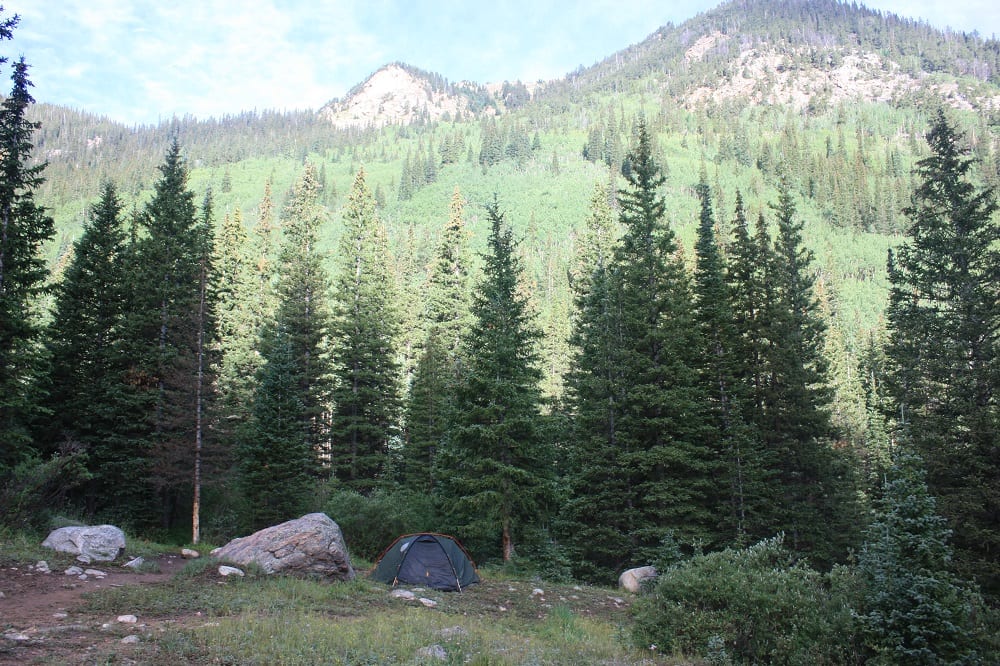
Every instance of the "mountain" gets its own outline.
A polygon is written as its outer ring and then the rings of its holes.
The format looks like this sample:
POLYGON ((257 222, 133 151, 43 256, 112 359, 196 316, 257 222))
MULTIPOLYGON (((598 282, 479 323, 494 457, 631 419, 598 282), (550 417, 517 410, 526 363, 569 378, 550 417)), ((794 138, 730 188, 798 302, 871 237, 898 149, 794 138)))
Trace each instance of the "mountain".
POLYGON ((318 115, 338 128, 377 128, 392 124, 404 125, 419 122, 451 121, 466 114, 480 112, 488 99, 488 93, 477 84, 465 83, 452 85, 438 75, 432 74, 402 63, 393 63, 383 67, 349 92, 343 101, 335 100, 328 103, 319 110, 318 115))

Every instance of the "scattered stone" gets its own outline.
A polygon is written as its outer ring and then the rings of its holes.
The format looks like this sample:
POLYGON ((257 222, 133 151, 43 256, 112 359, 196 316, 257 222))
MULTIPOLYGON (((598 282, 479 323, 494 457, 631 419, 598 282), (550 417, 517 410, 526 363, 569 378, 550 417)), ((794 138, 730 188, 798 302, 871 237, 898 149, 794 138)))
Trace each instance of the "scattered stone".
POLYGON ((137 644, 141 642, 140 636, 135 635, 130 635, 121 639, 121 644, 137 644))
POLYGON ((85 569, 84 574, 98 578, 103 578, 107 576, 107 573, 103 571, 94 569, 85 569))
POLYGON ((57 612, 51 616, 55 619, 65 619, 68 617, 68 613, 62 612, 57 612))
POLYGON ((533 597, 540 596, 544 596, 544 590, 543 590, 539 588, 536 588, 532 590, 531 595, 533 597))
POLYGON ((126 615, 122 615, 117 617, 117 622, 122 623, 131 624, 135 624, 138 620, 137 616, 131 614, 126 615))
POLYGON ((79 567, 75 566, 71 566, 65 570, 64 575, 71 576, 78 576, 84 573, 83 569, 79 567))
POLYGON ((462 627, 457 625, 453 627, 444 628, 438 631, 437 635, 446 640, 449 640, 456 637, 468 635, 468 631, 462 627))
POLYGON ((582 587, 578 585, 574 585, 573 588, 576 591, 582 591, 582 587))
POLYGON ((431 608, 438 606, 438 602, 434 600, 427 598, 421 597, 418 601, 426 607, 431 608))
POLYGON ((82 581, 87 581, 89 578, 87 574, 83 573, 84 574, 80 574, 77 578, 82 581))
POLYGON ((245 574, 241 569, 234 567, 225 565, 221 565, 218 570, 218 573, 222 576, 227 577, 231 575, 236 575, 242 578, 245 574))
POLYGON ((612 601, 615 605, 620 606, 624 604, 624 599, 617 597, 608 597, 608 599, 612 601))
POLYGON ((51 532, 41 545, 58 551, 76 555, 85 563, 93 561, 110 561, 115 559, 125 551, 125 536, 120 528, 111 525, 65 527, 57 529, 51 532), (90 558, 85 560, 80 558, 90 558))
POLYGON ((35 571, 39 573, 47 574, 52 573, 48 564, 45 560, 39 560, 34 566, 35 571))
POLYGON ((435 644, 427 647, 421 648, 417 651, 418 656, 428 658, 444 661, 447 660, 447 654, 443 647, 437 644, 435 644))
POLYGON ((29 635, 20 632, 12 631, 8 631, 3 634, 4 638, 11 641, 16 641, 18 642, 31 640, 29 635))
POLYGON ((0 599, 6 598, 6 596, 1 590, 0 593, 0 599))
POLYGON ((141 557, 137 557, 122 565, 123 567, 133 569, 137 569, 145 563, 144 558, 140 556, 141 557))
POLYGON ((181 550, 181 556, 185 559, 196 559, 200 557, 200 553, 196 550, 185 548, 181 550))
POLYGON ((246 537, 236 539, 213 551, 211 556, 243 565, 256 564, 268 573, 286 573, 306 575, 319 575, 330 580, 352 580, 355 575, 341 530, 335 522, 324 513, 312 513, 297 519, 264 529, 246 537))
POLYGON ((655 579, 658 575, 657 569, 651 566, 645 566, 627 570, 622 573, 619 578, 619 587, 631 593, 638 593, 645 581, 655 579))
POLYGON ((93 561, 91 557, 87 555, 82 554, 78 556, 75 559, 83 564, 89 564, 93 561))
POLYGON ((416 598, 414 592, 404 589, 393 589, 390 593, 391 597, 405 600, 410 601, 416 598))

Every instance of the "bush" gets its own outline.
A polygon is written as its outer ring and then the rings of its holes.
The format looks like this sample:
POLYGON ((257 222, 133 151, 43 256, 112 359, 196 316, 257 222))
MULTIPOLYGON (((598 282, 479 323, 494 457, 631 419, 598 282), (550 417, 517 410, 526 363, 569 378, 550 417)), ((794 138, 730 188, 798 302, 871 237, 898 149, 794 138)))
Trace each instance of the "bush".
POLYGON ((655 646, 660 652, 680 652, 689 657, 700 657, 718 663, 825 664, 853 662, 850 603, 835 589, 831 591, 827 577, 792 559, 792 555, 783 548, 780 536, 741 550, 730 550, 693 557, 664 571, 653 588, 633 605, 635 621, 633 636, 639 646, 655 646))
POLYGON ((69 490, 78 486, 88 478, 85 455, 74 451, 68 451, 48 459, 30 458, 18 464, 5 476, 0 478, 0 506, 5 508, 0 514, 0 525, 19 530, 44 530, 49 523, 54 511, 64 507, 66 494, 69 490))
POLYGON ((437 531, 432 496, 404 490, 386 491, 377 491, 367 496, 348 490, 340 490, 332 493, 326 503, 326 513, 340 526, 350 553, 372 561, 401 534, 424 531, 437 531))

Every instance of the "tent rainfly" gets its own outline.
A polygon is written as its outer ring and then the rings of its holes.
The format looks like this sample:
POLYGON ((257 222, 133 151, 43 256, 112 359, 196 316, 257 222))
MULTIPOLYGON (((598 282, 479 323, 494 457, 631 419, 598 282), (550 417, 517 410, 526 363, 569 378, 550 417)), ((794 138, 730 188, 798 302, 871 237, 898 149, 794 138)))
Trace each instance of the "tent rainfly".
POLYGON ((400 536, 379 556, 371 576, 375 580, 394 586, 401 583, 425 586, 436 590, 460 591, 467 586, 480 581, 472 560, 465 549, 454 537, 429 532, 400 536))

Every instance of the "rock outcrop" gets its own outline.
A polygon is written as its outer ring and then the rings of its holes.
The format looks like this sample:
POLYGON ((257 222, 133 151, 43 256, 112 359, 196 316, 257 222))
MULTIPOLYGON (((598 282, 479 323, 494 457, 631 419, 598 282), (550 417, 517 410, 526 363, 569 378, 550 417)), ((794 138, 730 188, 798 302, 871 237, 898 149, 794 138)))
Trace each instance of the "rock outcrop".
POLYGON ((324 513, 312 513, 297 519, 264 529, 245 537, 238 538, 211 552, 213 557, 244 565, 255 564, 268 573, 283 573, 306 576, 317 575, 330 580, 352 580, 355 576, 341 530, 335 522, 324 513))
POLYGON ((622 573, 619 578, 619 587, 633 593, 639 593, 643 582, 656 578, 658 574, 657 570, 651 566, 645 566, 627 570, 622 573))

